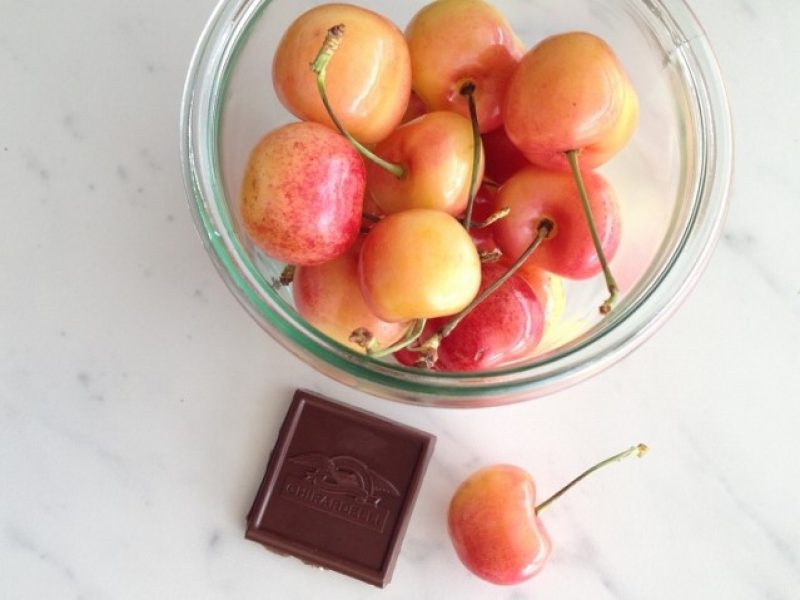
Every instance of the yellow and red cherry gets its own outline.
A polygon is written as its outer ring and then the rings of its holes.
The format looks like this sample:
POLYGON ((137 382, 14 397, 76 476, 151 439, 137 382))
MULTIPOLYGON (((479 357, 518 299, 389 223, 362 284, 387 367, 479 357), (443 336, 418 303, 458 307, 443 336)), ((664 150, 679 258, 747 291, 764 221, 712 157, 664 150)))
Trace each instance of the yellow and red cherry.
POLYGON ((579 482, 601 468, 630 456, 644 456, 648 446, 639 444, 590 468, 545 501, 536 505, 536 488, 531 474, 516 466, 503 464, 486 467, 475 472, 458 487, 450 503, 448 513, 448 531, 458 557, 469 570, 480 578, 497 585, 512 585, 522 583, 537 574, 545 565, 552 551, 551 540, 539 516, 544 509, 579 482))
POLYGON ((636 94, 619 60, 610 47, 597 36, 582 32, 571 32, 549 37, 525 54, 511 79, 503 106, 504 125, 509 138, 530 162, 544 168, 566 170, 570 168, 567 153, 573 152, 579 155, 581 168, 594 168, 606 162, 624 146, 634 131, 638 118, 638 102, 636 94))
MULTIPOLYGON (((554 223, 547 218, 543 218, 538 221, 536 235, 524 252, 519 256, 506 268, 505 266, 483 279, 480 291, 469 304, 459 312, 442 321, 437 322, 435 332, 421 331, 420 340, 408 348, 419 355, 414 365, 429 368, 436 368, 439 360, 439 350, 444 342, 477 310, 485 303, 492 300, 494 296, 515 274, 532 254, 537 250, 553 231, 554 223)), ((502 337, 497 337, 494 341, 487 344, 486 350, 490 350, 492 345, 502 346, 502 337)), ((530 331, 531 340, 537 343, 541 335, 530 331)), ((507 352, 508 360, 517 356, 515 350, 507 352)), ((476 321, 469 328, 476 329, 482 324, 476 321)), ((532 291, 529 286, 520 280, 524 288, 532 291)), ((477 362, 481 358, 478 353, 472 360, 477 362)), ((542 317, 541 306, 539 306, 539 321, 542 317)), ((513 341, 513 334, 504 341, 513 341)), ((482 334, 488 340, 490 335, 482 334)))
MULTIPOLYGON (((374 146, 373 151, 383 159, 403 167, 404 175, 399 177, 371 161, 367 161, 367 189, 372 199, 385 213, 389 214, 412 208, 429 208, 443 211, 453 216, 459 216, 467 207, 472 177, 474 146, 472 127, 470 121, 452 112, 437 111, 422 115, 416 119, 399 127, 383 141, 374 146)), ((477 180, 483 177, 483 160, 478 163, 477 180)))
POLYGON ((271 257, 293 265, 311 265, 326 262, 344 253, 355 241, 360 229, 366 174, 362 158, 340 134, 311 121, 286 125, 264 136, 252 151, 246 169, 240 195, 240 213, 245 230, 254 244, 271 257))
POLYGON ((383 212, 392 213, 411 208, 430 208, 457 215, 470 205, 477 182, 483 175, 483 163, 480 137, 473 123, 454 113, 439 111, 428 113, 400 126, 385 140, 369 148, 353 136, 338 117, 328 98, 327 71, 332 60, 345 38, 346 28, 340 24, 329 28, 324 42, 311 67, 316 75, 318 92, 331 118, 341 133, 367 161, 370 167, 368 176, 370 195, 383 212))
POLYGON ((339 60, 329 68, 328 79, 331 89, 329 99, 335 112, 346 128, 361 142, 371 144, 385 138, 400 122, 406 110, 411 87, 411 70, 407 44, 401 31, 388 19, 369 10, 348 4, 335 3, 321 5, 304 13, 293 22, 283 36, 274 55, 272 75, 276 93, 285 107, 302 120, 309 120, 335 127, 317 92, 316 76, 307 67, 315 58, 329 28, 338 23, 346 24, 348 34, 338 50, 339 60))
POLYGON ((448 531, 458 557, 472 573, 485 580, 498 585, 511 585, 520 583, 532 577, 541 570, 550 555, 552 547, 551 541, 535 510, 536 490, 533 478, 524 470, 515 466, 502 464, 483 468, 473 474, 458 487, 450 503, 448 513, 448 531))
MULTIPOLYGON (((440 371, 463 372, 483 371, 503 366, 532 353, 542 337, 544 324, 544 313, 542 305, 529 285, 519 275, 513 275, 468 314, 448 336, 442 339, 439 345, 436 369, 440 371)), ((501 263, 483 264, 481 291, 499 279, 508 269, 508 265, 501 263)), ((444 319, 438 319, 432 324, 436 327, 444 325, 444 319)))
POLYGON ((356 242, 347 252, 331 261, 315 266, 302 266, 296 268, 293 279, 293 296, 297 312, 309 323, 338 342, 360 352, 364 351, 363 347, 350 340, 351 332, 360 327, 368 328, 375 343, 388 347, 400 339, 409 327, 407 323, 390 323, 380 319, 370 310, 362 296, 358 274, 358 266, 360 243, 356 242))
POLYGON ((511 76, 523 53, 519 42, 504 16, 488 3, 481 0, 438 0, 423 7, 412 19, 405 32, 411 57, 413 88, 430 110, 452 110, 468 117, 468 106, 461 94, 465 83, 474 83, 478 122, 482 132, 490 131, 502 125, 501 105, 511 76))
POLYGON ((638 99, 629 79, 616 55, 604 41, 595 35, 583 32, 571 32, 546 38, 523 57, 510 82, 503 106, 503 118, 508 137, 533 164, 550 169, 570 170, 580 191, 586 219, 590 226, 596 251, 604 273, 609 295, 600 308, 603 314, 610 312, 619 290, 592 224, 593 216, 581 176, 582 170, 599 166, 616 154, 627 142, 633 133, 638 119, 638 99))
POLYGON ((481 281, 481 265, 478 253, 468 233, 457 220, 444 212, 428 209, 412 209, 387 216, 374 225, 365 239, 360 253, 359 272, 362 293, 372 312, 384 321, 395 322, 433 318, 457 313, 469 305, 478 292, 481 281))
POLYGON ((619 245, 621 226, 616 196, 610 184, 599 174, 589 171, 582 173, 587 194, 582 195, 576 187, 572 176, 566 173, 542 170, 535 167, 529 167, 520 171, 505 183, 498 193, 495 206, 511 209, 507 216, 493 225, 495 240, 505 256, 512 260, 521 254, 536 235, 538 224, 543 218, 554 222, 554 229, 537 253, 528 260, 531 265, 571 279, 586 279, 609 269, 600 257, 612 260, 619 245), (593 218, 587 225, 583 199, 588 195, 586 199, 593 218), (595 250, 599 244, 602 254, 595 250))

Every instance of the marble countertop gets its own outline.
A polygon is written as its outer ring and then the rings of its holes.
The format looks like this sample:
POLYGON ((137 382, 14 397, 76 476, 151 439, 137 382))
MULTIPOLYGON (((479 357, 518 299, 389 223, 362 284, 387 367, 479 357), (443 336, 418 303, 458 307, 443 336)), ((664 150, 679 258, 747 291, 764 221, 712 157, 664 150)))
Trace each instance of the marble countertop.
POLYGON ((266 598, 453 598, 791 600, 800 592, 800 486, 794 461, 800 454, 800 168, 800 113, 797 109, 800 4, 794 0, 695 0, 691 3, 717 51, 728 83, 735 125, 737 160, 731 210, 723 238, 695 292, 666 327, 630 357, 588 382, 548 398, 509 407, 468 411, 423 409, 377 400, 334 383, 284 352, 251 321, 222 283, 205 254, 187 210, 177 153, 179 100, 188 60, 214 0, 122 3, 0 1, 0 169, 4 215, 0 254, 0 593, 3 599, 266 598), (244 519, 293 390, 298 384, 432 432, 440 438, 390 586, 383 591, 267 552, 243 538, 244 519), (609 470, 548 511, 545 519, 555 547, 551 563, 538 577, 516 588, 495 588, 476 579, 460 566, 447 539, 444 516, 454 486, 478 465, 511 461, 533 472, 543 490, 550 490, 591 462, 642 440, 651 444, 650 456, 609 470))

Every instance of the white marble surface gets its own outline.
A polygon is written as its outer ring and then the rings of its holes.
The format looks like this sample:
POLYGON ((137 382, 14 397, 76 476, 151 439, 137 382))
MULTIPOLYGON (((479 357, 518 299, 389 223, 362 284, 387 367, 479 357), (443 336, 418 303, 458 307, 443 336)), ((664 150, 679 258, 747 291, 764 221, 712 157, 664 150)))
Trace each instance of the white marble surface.
POLYGON ((255 326, 226 289, 206 257, 188 214, 177 157, 179 96, 191 51, 214 0, 122 3, 0 1, 0 177, 3 207, 0 267, 0 597, 5 599, 264 598, 453 598, 791 600, 800 596, 800 488, 796 463, 800 450, 800 169, 800 113, 797 109, 800 6, 795 0, 694 0, 691 5, 706 26, 727 77, 736 128, 737 162, 732 209, 722 242, 695 293, 661 332, 630 357, 593 380, 547 399, 500 409, 468 411, 421 409, 375 400, 335 384, 289 356, 255 326), (298 383, 436 433, 440 439, 390 587, 383 591, 273 555, 243 539, 244 518, 293 388, 298 383), (588 463, 640 440, 653 446, 647 459, 618 466, 573 493, 544 516, 555 546, 550 566, 535 579, 517 588, 497 589, 468 575, 450 549, 444 525, 445 506, 455 485, 476 466, 511 461, 532 470, 543 491, 551 490, 588 463))

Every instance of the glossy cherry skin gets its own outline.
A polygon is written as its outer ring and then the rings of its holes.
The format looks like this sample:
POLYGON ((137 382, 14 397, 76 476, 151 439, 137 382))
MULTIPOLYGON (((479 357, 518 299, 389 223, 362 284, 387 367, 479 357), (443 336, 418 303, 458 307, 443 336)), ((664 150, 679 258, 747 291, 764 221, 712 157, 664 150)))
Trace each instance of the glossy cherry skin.
POLYGON ((341 135, 320 124, 305 122, 286 125, 268 134, 260 140, 252 152, 246 168, 240 196, 240 213, 245 230, 252 241, 269 256, 286 263, 296 265, 311 265, 326 262, 342 254, 353 244, 359 232, 366 179, 364 161, 341 135))
POLYGON ((468 305, 476 295, 481 282, 481 268, 479 256, 467 232, 456 219, 441 211, 426 209, 412 209, 387 216, 374 226, 366 237, 360 254, 359 271, 361 290, 372 312, 385 321, 399 322, 423 318, 431 318, 457 313, 468 305))
MULTIPOLYGON (((401 179, 370 161, 367 165, 367 188, 373 200, 385 213, 389 214, 412 208, 429 208, 443 211, 455 217, 464 211, 467 203, 473 162, 473 136, 470 122, 463 117, 451 112, 438 111, 425 114, 410 122, 400 126, 387 138, 374 147, 375 153, 387 161, 400 165, 407 171, 401 179)), ((483 177, 483 160, 480 161, 478 179, 483 177)))
MULTIPOLYGON (((483 371, 504 366, 519 358, 532 355, 543 334, 544 322, 544 309, 531 287, 520 276, 514 275, 468 314, 450 334, 442 340, 438 349, 438 360, 433 369, 439 371, 464 372, 483 371)), ((481 292, 508 270, 508 265, 503 263, 483 264, 481 292)), ((444 317, 428 321, 420 341, 425 341, 448 322, 451 317, 444 317)), ((402 365, 413 366, 419 357, 419 353, 406 349, 395 353, 395 357, 402 365)))
MULTIPOLYGON (((512 210, 507 217, 493 224, 495 240, 507 259, 512 261, 521 255, 534 239, 541 219, 548 218, 556 224, 553 232, 527 261, 531 265, 571 279, 585 279, 600 273, 602 269, 595 250, 574 179, 570 173, 547 171, 531 166, 517 173, 501 188, 496 200, 496 206, 508 207, 512 210)), ((609 183, 600 174, 585 170, 582 174, 589 195, 590 205, 602 247, 609 262, 613 259, 619 244, 621 225, 616 197, 609 183)))
POLYGON ((563 281, 561 277, 543 269, 537 267, 529 261, 526 261, 515 274, 522 279, 530 286, 543 308, 544 320, 544 328, 546 333, 550 326, 560 320, 564 313, 566 306, 566 298, 563 281))
POLYGON ((363 349, 349 340, 350 334, 355 330, 362 327, 367 328, 381 347, 389 346, 402 337, 408 327, 408 323, 389 323, 380 319, 372 313, 362 296, 358 275, 358 264, 360 245, 357 241, 347 252, 331 261, 319 265, 298 267, 295 272, 292 289, 295 306, 299 314, 311 324, 336 341, 356 351, 364 353, 363 349))
MULTIPOLYGON (((521 278, 514 275, 468 314, 450 334, 443 339, 438 349, 438 370, 444 371, 467 372, 483 371, 509 364, 519 357, 531 354, 542 337, 544 322, 543 308, 530 286, 521 278)), ((481 291, 495 281, 508 270, 508 265, 499 263, 483 264, 481 291)), ((449 319, 438 319, 434 326, 441 326, 449 319)))
POLYGON ((414 90, 431 110, 450 110, 469 117, 468 101, 459 93, 466 82, 476 83, 475 95, 479 124, 482 132, 498 128, 502 123, 501 106, 511 75, 523 53, 521 47, 504 16, 489 4, 481 0, 438 0, 423 7, 413 18, 405 30, 411 58, 414 90))
POLYGON ((572 32, 547 38, 527 53, 522 59, 509 84, 503 107, 503 118, 508 137, 531 163, 550 169, 569 170, 565 151, 580 150, 580 163, 583 168, 593 168, 606 162, 624 146, 634 131, 638 116, 638 100, 629 79, 617 57, 604 41, 590 33, 572 32))
POLYGON ((309 66, 321 48, 328 29, 343 23, 346 28, 341 44, 327 67, 326 86, 334 112, 350 133, 362 143, 371 144, 385 138, 400 122, 406 109, 411 87, 411 74, 408 47, 401 31, 386 18, 366 9, 346 4, 333 3, 314 7, 296 19, 284 34, 275 53, 273 63, 273 83, 279 99, 290 111, 302 120, 310 120, 334 127, 322 103, 316 84, 316 77, 309 66))
POLYGON ((543 568, 551 552, 551 541, 535 511, 536 495, 534 481, 526 471, 511 465, 495 465, 479 470, 462 483, 456 491, 449 506, 448 517, 449 535, 459 558, 470 571, 485 580, 498 585, 511 585, 520 583, 532 577, 543 568))
POLYGON ((510 140, 504 128, 501 127, 491 132, 483 134, 482 138, 485 157, 485 175, 497 184, 502 184, 517 172, 531 164, 510 140))

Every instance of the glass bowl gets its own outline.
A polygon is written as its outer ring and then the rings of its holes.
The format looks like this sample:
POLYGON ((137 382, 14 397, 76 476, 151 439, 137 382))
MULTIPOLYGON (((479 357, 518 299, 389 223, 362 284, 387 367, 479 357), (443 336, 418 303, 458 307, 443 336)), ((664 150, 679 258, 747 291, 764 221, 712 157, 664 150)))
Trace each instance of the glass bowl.
MULTIPOLYGON (((710 255, 723 223, 732 164, 731 120, 719 68, 701 26, 682 0, 496 0, 492 3, 504 13, 522 41, 530 48, 549 34, 581 29, 599 35, 611 45, 628 71, 641 103, 639 127, 627 147, 600 171, 613 183, 621 202, 622 242, 612 265, 623 293, 612 314, 603 318, 596 311, 605 294, 603 278, 566 283, 567 303, 564 318, 550 330, 540 354, 528 362, 481 373, 441 373, 407 368, 390 361, 373 359, 340 345, 303 320, 293 308, 290 288, 275 290, 271 284, 284 267, 257 251, 243 233, 237 209, 239 188, 248 156, 258 139, 276 126, 295 120, 278 102, 270 78, 271 60, 282 33, 296 16, 321 2, 293 0, 222 0, 214 11, 198 43, 186 81, 181 118, 181 154, 191 209, 207 250, 229 288, 261 327, 302 360, 347 385, 384 397, 425 405, 448 406, 485 406, 523 400, 551 393, 591 376, 627 354, 655 332, 686 296, 710 255)), ((401 29, 427 0, 374 0, 357 3, 391 18, 401 29)))

